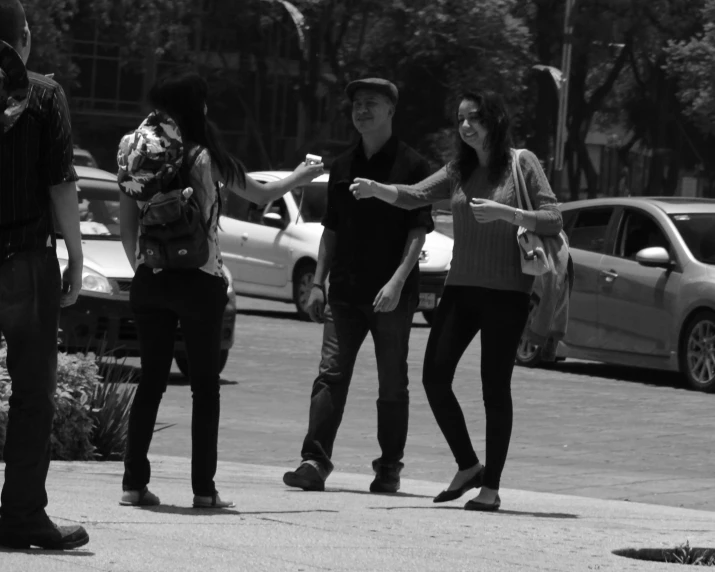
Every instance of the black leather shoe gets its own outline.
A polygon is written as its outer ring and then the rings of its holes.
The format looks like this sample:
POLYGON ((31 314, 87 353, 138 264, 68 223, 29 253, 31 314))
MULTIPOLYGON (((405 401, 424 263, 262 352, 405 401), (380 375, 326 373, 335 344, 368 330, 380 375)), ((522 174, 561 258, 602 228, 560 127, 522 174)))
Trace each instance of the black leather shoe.
POLYGON ((439 493, 433 500, 434 503, 440 503, 455 500, 459 498, 468 491, 473 488, 480 488, 482 485, 485 471, 485 467, 483 465, 473 477, 464 483, 460 488, 452 490, 445 490, 439 493))
POLYGON ((87 544, 89 540, 88 532, 80 525, 64 526, 57 526, 52 524, 50 528, 36 530, 25 532, 7 529, 0 529, 0 546, 12 549, 29 549, 32 545, 48 550, 65 550, 77 548, 87 544))
POLYGON ((498 493, 495 500, 493 503, 485 503, 479 502, 474 499, 467 502, 464 507, 465 510, 474 511, 491 512, 498 511, 501 503, 498 493))
POLYGON ((376 476, 370 486, 370 492, 377 493, 397 493, 400 487, 400 471, 398 468, 375 466, 376 476))
POLYGON ((294 471, 286 472, 283 477, 283 482, 288 486, 302 489, 306 491, 324 491, 325 487, 325 480, 316 467, 309 463, 304 462, 294 471))

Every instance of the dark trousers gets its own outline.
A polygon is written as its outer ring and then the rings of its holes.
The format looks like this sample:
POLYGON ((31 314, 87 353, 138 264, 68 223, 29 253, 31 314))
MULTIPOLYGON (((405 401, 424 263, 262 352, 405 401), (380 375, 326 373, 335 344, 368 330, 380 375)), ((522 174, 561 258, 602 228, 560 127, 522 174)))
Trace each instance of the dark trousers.
POLYGON ((123 485, 123 490, 141 490, 150 482, 150 464, 147 456, 160 403, 167 386, 174 353, 174 343, 179 323, 186 347, 193 401, 192 418, 192 487, 195 495, 210 496, 216 492, 214 480, 217 464, 217 452, 220 405, 219 380, 222 316, 228 299, 225 280, 198 270, 166 270, 156 273, 142 264, 137 271, 131 286, 130 299, 139 337, 141 364, 141 376, 130 413, 123 485))
POLYGON ((376 354, 379 388, 377 403, 377 435, 382 454, 372 465, 376 468, 380 466, 401 469, 408 428, 409 402, 407 357, 409 350, 409 339, 416 299, 412 293, 403 292, 397 308, 390 313, 374 313, 371 304, 358 305, 332 300, 326 310, 321 359, 318 375, 314 382, 311 397, 308 431, 303 444, 302 459, 317 461, 328 473, 333 469, 331 459, 333 446, 343 415, 357 354, 368 333, 372 334, 376 354))
POLYGON ((7 366, 12 384, 6 439, 4 450, 5 478, 2 494, 0 522, 2 526, 35 528, 47 526, 49 521, 44 509, 48 502, 45 484, 50 462, 50 440, 54 411, 54 393, 56 385, 58 328, 61 288, 58 260, 53 248, 18 253, 0 264, 0 327, 7 343, 7 366))
POLYGON ((483 399, 486 413, 486 469, 484 485, 493 489, 498 489, 509 446, 512 428, 513 412, 511 393, 511 379, 518 345, 528 317, 529 296, 524 293, 475 287, 447 286, 439 305, 428 341, 424 363, 423 382, 429 403, 438 424, 448 443, 460 470, 466 470, 479 462, 469 436, 462 410, 453 391, 453 380, 459 360, 477 333, 481 330, 481 372, 483 399))

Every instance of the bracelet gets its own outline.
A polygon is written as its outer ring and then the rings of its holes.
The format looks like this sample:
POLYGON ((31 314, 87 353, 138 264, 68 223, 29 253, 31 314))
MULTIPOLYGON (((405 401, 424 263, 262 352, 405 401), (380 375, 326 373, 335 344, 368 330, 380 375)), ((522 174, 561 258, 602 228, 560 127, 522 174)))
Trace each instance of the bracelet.
POLYGON ((319 288, 325 297, 326 295, 326 290, 324 285, 322 284, 314 283, 313 282, 312 287, 319 288))

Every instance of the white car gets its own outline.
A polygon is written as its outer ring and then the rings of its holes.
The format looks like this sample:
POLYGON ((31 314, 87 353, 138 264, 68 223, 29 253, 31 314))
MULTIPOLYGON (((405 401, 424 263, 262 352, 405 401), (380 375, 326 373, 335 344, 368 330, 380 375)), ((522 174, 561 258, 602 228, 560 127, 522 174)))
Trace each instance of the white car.
MULTIPOLYGON (((238 295, 294 303, 301 319, 308 319, 306 308, 316 266, 320 240, 323 230, 321 223, 327 204, 327 173, 262 208, 231 193, 225 194, 220 229, 220 241, 223 258, 233 277, 233 288, 238 295)), ((429 323, 442 293, 445 279, 451 263, 453 239, 434 230, 429 234, 420 257, 420 303, 418 308, 429 323)), ((263 183, 282 179, 289 175, 290 171, 264 171, 249 173, 253 178, 263 183)))

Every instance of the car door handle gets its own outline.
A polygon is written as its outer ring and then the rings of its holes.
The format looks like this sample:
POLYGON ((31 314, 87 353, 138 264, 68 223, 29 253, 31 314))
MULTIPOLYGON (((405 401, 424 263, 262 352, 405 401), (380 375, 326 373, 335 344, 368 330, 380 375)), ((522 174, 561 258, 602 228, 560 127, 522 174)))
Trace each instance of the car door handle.
POLYGON ((600 272, 600 276, 604 277, 606 282, 611 283, 616 279, 618 278, 618 273, 614 271, 610 270, 604 270, 600 272))

